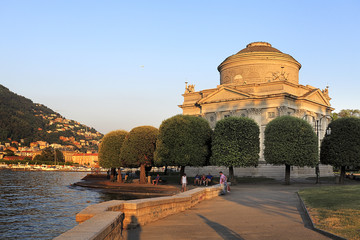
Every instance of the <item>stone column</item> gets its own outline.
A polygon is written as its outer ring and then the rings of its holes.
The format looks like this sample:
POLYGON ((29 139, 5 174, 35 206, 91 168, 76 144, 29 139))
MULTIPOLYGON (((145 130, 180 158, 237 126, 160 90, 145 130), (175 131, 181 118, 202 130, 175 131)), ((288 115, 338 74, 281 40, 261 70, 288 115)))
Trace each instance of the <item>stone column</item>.
POLYGON ((260 140, 260 146, 259 161, 264 161, 263 150, 264 152, 264 132, 265 128, 266 127, 262 126, 262 109, 260 108, 250 108, 248 109, 247 110, 247 117, 248 117, 252 119, 257 123, 260 128, 260 132, 259 136, 260 140))

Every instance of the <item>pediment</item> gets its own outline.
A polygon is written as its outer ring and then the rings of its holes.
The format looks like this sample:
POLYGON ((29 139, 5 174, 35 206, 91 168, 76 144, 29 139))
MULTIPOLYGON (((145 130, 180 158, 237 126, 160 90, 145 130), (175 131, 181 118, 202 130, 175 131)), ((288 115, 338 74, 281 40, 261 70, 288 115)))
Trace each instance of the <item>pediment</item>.
POLYGON ((206 97, 198 101, 199 104, 209 103, 220 102, 232 101, 237 100, 249 98, 251 96, 247 93, 246 93, 229 88, 225 87, 221 87, 213 93, 206 97))
POLYGON ((316 90, 309 92, 306 94, 302 96, 302 98, 307 100, 315 102, 323 105, 330 106, 330 102, 328 100, 324 95, 319 89, 316 89, 316 90))

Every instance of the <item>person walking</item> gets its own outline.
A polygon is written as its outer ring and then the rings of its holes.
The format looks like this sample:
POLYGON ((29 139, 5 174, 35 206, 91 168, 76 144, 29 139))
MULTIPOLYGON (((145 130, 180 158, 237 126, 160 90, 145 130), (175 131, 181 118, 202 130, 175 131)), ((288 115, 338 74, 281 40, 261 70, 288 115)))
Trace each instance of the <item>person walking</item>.
POLYGON ((181 191, 184 192, 186 191, 187 179, 186 174, 184 173, 181 179, 182 188, 181 191))
POLYGON ((226 177, 222 172, 222 171, 219 172, 220 176, 220 183, 222 191, 221 190, 221 195, 225 195, 226 191, 227 191, 226 186, 226 181, 227 181, 226 177))

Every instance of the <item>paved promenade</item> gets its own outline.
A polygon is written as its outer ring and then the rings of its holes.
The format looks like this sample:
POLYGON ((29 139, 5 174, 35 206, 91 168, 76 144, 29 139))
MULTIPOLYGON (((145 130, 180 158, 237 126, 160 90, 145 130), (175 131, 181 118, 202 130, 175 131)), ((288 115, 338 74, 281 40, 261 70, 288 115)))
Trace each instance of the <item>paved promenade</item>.
POLYGON ((308 228, 309 224, 300 205, 296 192, 301 188, 308 186, 307 184, 295 184, 288 186, 283 185, 279 183, 273 184, 254 185, 250 184, 233 186, 229 194, 205 201, 186 211, 160 220, 132 230, 124 231, 123 239, 140 240, 179 239, 204 239, 208 240, 217 239, 244 239, 248 240, 257 239, 269 239, 279 240, 283 239, 300 240, 319 240, 328 238, 308 228))

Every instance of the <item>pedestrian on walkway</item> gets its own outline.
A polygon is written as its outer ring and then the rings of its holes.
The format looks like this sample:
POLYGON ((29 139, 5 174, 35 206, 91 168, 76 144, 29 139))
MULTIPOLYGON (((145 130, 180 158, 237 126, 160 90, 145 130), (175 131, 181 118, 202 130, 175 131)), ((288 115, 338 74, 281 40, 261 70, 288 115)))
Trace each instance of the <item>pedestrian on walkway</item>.
POLYGON ((226 184, 226 189, 229 194, 230 191, 230 186, 228 181, 227 183, 227 178, 226 176, 225 186, 226 184))
POLYGON ((226 191, 227 191, 226 186, 226 179, 227 181, 226 177, 222 172, 222 171, 219 172, 220 176, 220 182, 221 188, 222 190, 221 195, 225 195, 226 191))
POLYGON ((185 192, 186 191, 187 179, 186 174, 184 173, 181 179, 182 186, 182 190, 180 191, 185 192))

